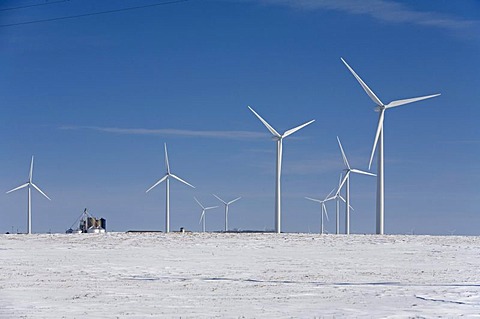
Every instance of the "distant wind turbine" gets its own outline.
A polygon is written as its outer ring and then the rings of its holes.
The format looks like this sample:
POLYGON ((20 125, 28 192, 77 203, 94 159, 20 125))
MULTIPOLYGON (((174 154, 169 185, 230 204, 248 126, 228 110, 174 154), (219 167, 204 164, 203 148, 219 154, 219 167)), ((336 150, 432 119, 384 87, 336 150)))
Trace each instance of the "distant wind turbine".
POLYGON ((384 234, 384 147, 383 126, 385 110, 395 107, 431 98, 439 96, 441 94, 437 94, 393 101, 387 104, 384 104, 346 62, 342 57, 342 61, 347 67, 359 83, 370 98, 377 106, 374 111, 379 112, 379 116, 377 128, 369 163, 369 168, 370 170, 377 143, 378 145, 378 158, 377 171, 378 175, 377 180, 377 192, 376 215, 376 234, 384 234))
POLYGON ((241 197, 239 197, 235 199, 228 202, 227 202, 223 200, 218 196, 214 194, 211 194, 224 204, 225 208, 225 232, 228 232, 228 219, 229 205, 241 199, 241 197))
POLYGON ((344 163, 346 167, 344 177, 335 195, 339 195, 340 191, 344 184, 346 185, 346 202, 345 231, 346 234, 350 234, 350 183, 349 181, 350 173, 354 173, 372 176, 376 176, 375 174, 350 167, 349 163, 345 154, 340 140, 337 135, 337 140, 340 148, 344 163))
POLYGON ((321 205, 321 221, 320 234, 324 235, 324 214, 328 222, 328 214, 327 209, 325 204, 326 202, 334 199, 334 198, 329 196, 335 191, 333 189, 325 198, 324 200, 321 200, 308 197, 304 197, 308 200, 320 203, 321 205))
POLYGON ((171 173, 170 170, 168 156, 166 143, 164 143, 165 157, 166 170, 166 174, 145 192, 147 193, 158 185, 164 181, 166 181, 166 206, 165 227, 165 231, 167 234, 170 230, 170 189, 169 185, 170 185, 169 181, 170 177, 179 181, 186 185, 191 186, 189 187, 195 188, 194 186, 185 181, 179 177, 171 173))
POLYGON ((301 125, 286 131, 282 134, 280 134, 268 123, 258 114, 249 106, 248 107, 254 114, 265 126, 269 130, 277 144, 276 174, 275 203, 275 232, 280 234, 281 230, 281 179, 282 157, 282 151, 283 139, 315 121, 316 120, 312 120, 301 125))
POLYGON ((31 186, 35 189, 45 197, 49 200, 51 200, 38 186, 33 183, 33 170, 34 156, 32 156, 31 161, 29 177, 28 181, 24 184, 17 187, 5 193, 7 193, 7 194, 26 187, 28 188, 28 213, 27 230, 28 234, 31 234, 31 217, 32 213, 31 196, 31 186))
MULTIPOLYGON (((340 192, 336 192, 336 194, 334 194, 333 199, 335 199, 336 203, 336 234, 340 234, 339 212, 340 208, 340 200, 346 203, 346 200, 341 196, 340 192)), ((342 173, 340 173, 339 181, 337 190, 339 190, 341 185, 342 177, 342 173)), ((354 210, 352 206, 350 204, 350 208, 352 211, 354 210)))
POLYGON ((195 200, 202 209, 202 213, 200 218, 200 222, 202 222, 203 220, 202 227, 202 231, 205 232, 206 230, 206 211, 209 210, 216 208, 218 208, 218 206, 205 207, 200 203, 196 197, 194 197, 195 200))

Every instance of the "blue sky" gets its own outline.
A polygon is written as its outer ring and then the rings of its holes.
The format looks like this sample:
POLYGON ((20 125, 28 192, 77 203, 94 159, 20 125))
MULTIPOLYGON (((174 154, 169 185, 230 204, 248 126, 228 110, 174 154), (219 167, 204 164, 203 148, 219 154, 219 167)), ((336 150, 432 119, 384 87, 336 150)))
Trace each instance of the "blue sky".
MULTIPOLYGON (((323 197, 336 185, 343 163, 335 138, 340 136, 351 165, 366 170, 378 116, 371 101, 339 59, 343 57, 384 102, 440 92, 441 97, 389 110, 385 117, 386 233, 455 234, 479 234, 480 139, 478 101, 480 82, 480 3, 476 1, 361 1, 291 1, 287 0, 191 1, 93 16, 22 25, 0 27, 0 95, 4 112, 0 119, 0 189, 6 191, 27 181, 30 156, 35 155, 34 181, 53 199, 50 203, 38 194, 33 194, 33 232, 61 232, 70 227, 86 206, 92 214, 106 218, 109 230, 164 229, 165 190, 163 185, 146 195, 144 191, 164 174, 163 142, 168 144, 172 172, 196 186, 196 190, 171 181, 171 228, 201 229, 198 220, 201 211, 192 196, 209 206, 219 204, 212 193, 229 200, 241 195, 242 199, 231 206, 230 227, 244 229, 272 229, 274 225, 274 179, 275 145, 265 128, 246 107, 250 105, 276 129, 281 132, 314 118, 316 122, 285 140, 283 168, 283 232, 319 232, 320 207, 303 197, 323 197)), ((43 2, 33 1, 3 1, 0 6, 0 25, 4 25, 154 4, 161 1, 69 1, 16 10, 1 9, 43 2)), ((375 233, 375 178, 356 175, 351 178, 351 200, 355 210, 351 218, 352 233, 375 233)), ((26 231, 26 191, 0 196, 0 231, 26 231)), ((223 229, 223 209, 207 212, 207 230, 223 229)), ((325 229, 334 232, 334 204, 328 206, 330 217, 325 229)))

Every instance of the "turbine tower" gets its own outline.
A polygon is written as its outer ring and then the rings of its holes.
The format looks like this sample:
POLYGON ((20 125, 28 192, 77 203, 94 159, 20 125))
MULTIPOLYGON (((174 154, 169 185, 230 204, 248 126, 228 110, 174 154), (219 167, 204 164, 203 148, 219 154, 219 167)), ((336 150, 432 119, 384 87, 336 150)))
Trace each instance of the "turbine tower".
POLYGON ((15 188, 5 193, 7 193, 7 194, 26 187, 28 188, 28 205, 27 226, 27 233, 31 235, 31 217, 32 213, 31 196, 31 190, 32 186, 35 189, 45 197, 49 200, 51 200, 38 186, 33 183, 33 170, 34 156, 32 156, 29 177, 28 182, 15 188))
POLYGON ((186 185, 191 186, 189 187, 195 188, 194 186, 185 181, 179 177, 171 173, 170 170, 166 143, 164 143, 165 156, 166 174, 145 192, 147 193, 158 185, 164 181, 166 182, 166 203, 165 226, 165 232, 168 233, 170 232, 170 181, 170 177, 179 181, 186 185))
POLYGON ((332 190, 325 198, 324 200, 321 200, 308 197, 304 197, 308 200, 320 203, 321 205, 321 221, 320 234, 323 235, 324 233, 324 214, 327 219, 327 221, 329 220, 328 217, 327 209, 325 204, 326 202, 334 199, 334 197, 329 197, 332 193, 335 190, 332 190))
POLYGON ((337 135, 337 140, 340 148, 344 163, 346 167, 344 177, 338 188, 338 189, 335 195, 339 195, 340 191, 344 184, 346 185, 346 193, 345 198, 346 196, 345 228, 345 234, 350 234, 350 180, 349 182, 350 173, 354 173, 372 176, 376 176, 375 174, 350 167, 349 163, 345 154, 340 140, 337 135))
POLYGON ((202 213, 200 218, 200 222, 199 223, 203 221, 202 226, 202 232, 205 232, 206 230, 206 220, 205 222, 206 216, 206 211, 212 209, 219 207, 217 206, 205 207, 198 201, 196 197, 194 197, 195 200, 202 209, 202 213))
POLYGON ((369 163, 369 169, 370 169, 375 151, 375 150, 378 145, 378 153, 377 157, 378 161, 377 168, 377 190, 376 213, 376 234, 384 234, 384 145, 383 126, 385 110, 395 107, 435 97, 439 96, 441 94, 436 94, 425 96, 399 100, 395 100, 387 104, 384 104, 346 62, 342 57, 342 61, 353 75, 373 102, 377 105, 375 111, 379 112, 379 116, 377 128, 374 141, 369 163))
POLYGON ((241 197, 239 197, 235 199, 228 202, 227 202, 223 200, 218 196, 214 194, 211 194, 224 204, 225 208, 225 232, 228 232, 228 217, 229 205, 241 199, 241 197))
POLYGON ((282 157, 282 149, 283 139, 315 121, 316 120, 312 120, 301 125, 286 131, 282 134, 280 134, 268 123, 258 114, 249 106, 248 107, 254 114, 265 126, 269 130, 277 144, 276 174, 275 199, 275 232, 280 234, 281 230, 281 179, 282 157))

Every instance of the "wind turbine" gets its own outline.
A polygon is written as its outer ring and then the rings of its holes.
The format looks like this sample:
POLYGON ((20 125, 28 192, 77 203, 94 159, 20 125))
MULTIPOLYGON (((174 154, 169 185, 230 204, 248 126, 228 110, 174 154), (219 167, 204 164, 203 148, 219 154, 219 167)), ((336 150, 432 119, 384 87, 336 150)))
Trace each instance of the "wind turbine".
POLYGON ((169 188, 170 182, 170 177, 179 181, 186 185, 191 186, 189 187, 195 188, 194 186, 185 181, 179 177, 171 173, 170 170, 166 143, 164 143, 165 157, 166 170, 166 174, 145 192, 147 193, 158 185, 164 181, 166 181, 166 202, 165 231, 167 234, 170 230, 170 186, 169 188))
POLYGON ((388 104, 384 104, 346 62, 342 57, 342 61, 347 67, 359 83, 370 98, 377 106, 374 111, 379 112, 379 116, 377 128, 369 163, 369 169, 370 169, 377 144, 378 144, 377 185, 376 221, 376 234, 384 234, 384 147, 383 126, 385 110, 395 107, 431 98, 439 96, 441 94, 436 94, 406 99, 392 101, 388 104))
POLYGON ((372 176, 376 176, 375 174, 350 167, 349 163, 345 154, 340 140, 337 135, 337 140, 340 148, 344 163, 346 167, 344 177, 338 188, 338 189, 335 195, 339 194, 344 184, 346 185, 346 203, 345 232, 346 234, 350 234, 350 180, 349 182, 350 173, 354 173, 372 176))
MULTIPOLYGON (((336 192, 332 198, 333 199, 335 199, 336 203, 336 233, 337 235, 340 234, 339 215, 340 204, 340 200, 346 203, 346 200, 341 196, 340 192, 336 192)), ((340 189, 342 178, 342 173, 340 173, 339 181, 337 190, 340 189)), ((354 210, 352 206, 350 204, 350 208, 352 211, 354 210)))
POLYGON ((212 209, 219 207, 217 206, 205 207, 198 201, 196 197, 194 197, 195 200, 202 209, 202 213, 200 218, 200 222, 204 221, 203 222, 202 227, 202 231, 205 232, 206 230, 206 220, 205 222, 206 216, 206 211, 212 209))
POLYGON ((239 200, 242 197, 239 197, 235 199, 228 202, 225 201, 221 199, 221 198, 214 194, 211 194, 215 197, 225 205, 225 232, 229 231, 228 230, 228 217, 229 205, 239 200))
POLYGON ((7 193, 7 194, 26 187, 28 188, 28 219, 27 224, 28 234, 31 234, 31 215, 32 211, 31 206, 31 190, 32 186, 35 189, 45 197, 49 200, 51 200, 38 186, 33 183, 33 170, 34 156, 32 156, 30 168, 29 178, 27 182, 28 183, 26 183, 15 188, 5 193, 7 193))
POLYGON ((320 203, 321 205, 321 223, 320 234, 324 235, 324 214, 327 219, 328 222, 329 218, 328 220, 328 214, 327 209, 325 204, 326 202, 331 200, 335 198, 333 197, 329 197, 332 193, 335 190, 332 190, 325 198, 324 200, 321 200, 308 197, 304 197, 308 200, 320 203))
POLYGON ((281 230, 281 179, 282 157, 282 151, 283 139, 315 121, 316 120, 312 120, 296 127, 286 131, 282 134, 280 134, 268 123, 258 114, 249 106, 248 107, 255 115, 265 126, 269 130, 277 144, 276 174, 275 199, 275 232, 280 234, 281 230))

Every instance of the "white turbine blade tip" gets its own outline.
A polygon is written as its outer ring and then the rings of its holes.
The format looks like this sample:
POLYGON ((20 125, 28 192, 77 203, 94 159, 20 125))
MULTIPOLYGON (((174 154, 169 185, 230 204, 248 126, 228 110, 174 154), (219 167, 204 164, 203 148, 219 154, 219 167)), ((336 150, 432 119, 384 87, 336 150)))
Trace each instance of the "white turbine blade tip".
POLYGON ((29 183, 24 183, 26 184, 23 184, 17 187, 6 192, 6 194, 10 193, 23 188, 28 186, 29 183))
POLYGON ((170 176, 179 181, 193 188, 194 188, 196 187, 192 185, 179 177, 173 174, 170 174, 170 176))
POLYGON ((32 186, 45 197, 49 200, 51 200, 40 188, 33 183, 31 183, 32 186))
POLYGON ((312 121, 309 121, 296 127, 286 131, 282 136, 282 137, 286 137, 294 133, 308 125, 316 121, 314 120, 310 120, 312 121))
POLYGON ((337 137, 338 145, 339 145, 341 152, 342 157, 345 165, 349 170, 350 168, 350 166, 347 158, 343 148, 340 140, 338 136, 337 137))
POLYGON ((200 203, 196 197, 194 197, 194 199, 202 209, 205 209, 203 205, 200 203))
POLYGON ((387 105, 385 107, 387 108, 391 108, 407 104, 412 103, 419 101, 436 97, 442 94, 434 94, 432 95, 424 96, 420 97, 405 99, 400 100, 396 100, 391 102, 387 105))
POLYGON ((241 199, 243 197, 239 197, 227 203, 228 205, 233 203, 241 199))
POLYGON ((374 93, 367 85, 356 73, 348 64, 343 58, 341 58, 342 62, 346 65, 349 70, 354 76, 359 83, 367 94, 371 99, 373 102, 379 106, 383 106, 383 102, 380 101, 380 100, 374 93))
POLYGON ((164 177, 159 180, 152 186, 148 189, 146 190, 146 194, 147 193, 157 186, 165 180, 167 180, 165 179, 169 176, 167 175, 164 176, 164 177))
POLYGON ((312 201, 321 203, 322 201, 321 200, 308 197, 305 197, 305 199, 312 201))
POLYGON ((375 152, 378 141, 381 133, 383 129, 383 125, 384 119, 385 109, 381 109, 380 111, 378 123, 374 141, 370 158, 369 163, 369 168, 370 170, 371 166, 375 152))
POLYGON ((229 204, 221 199, 221 198, 214 194, 211 194, 224 204, 226 205, 229 204))
POLYGON ((248 107, 254 114, 264 125, 271 133, 273 135, 276 137, 281 138, 281 135, 265 120, 249 106, 248 107))
POLYGON ((351 171, 354 173, 366 175, 373 176, 377 176, 376 174, 369 172, 357 169, 352 169, 351 171))
POLYGON ((165 142, 164 144, 165 157, 165 161, 167 172, 168 173, 170 173, 169 161, 168 156, 167 146, 165 142))

